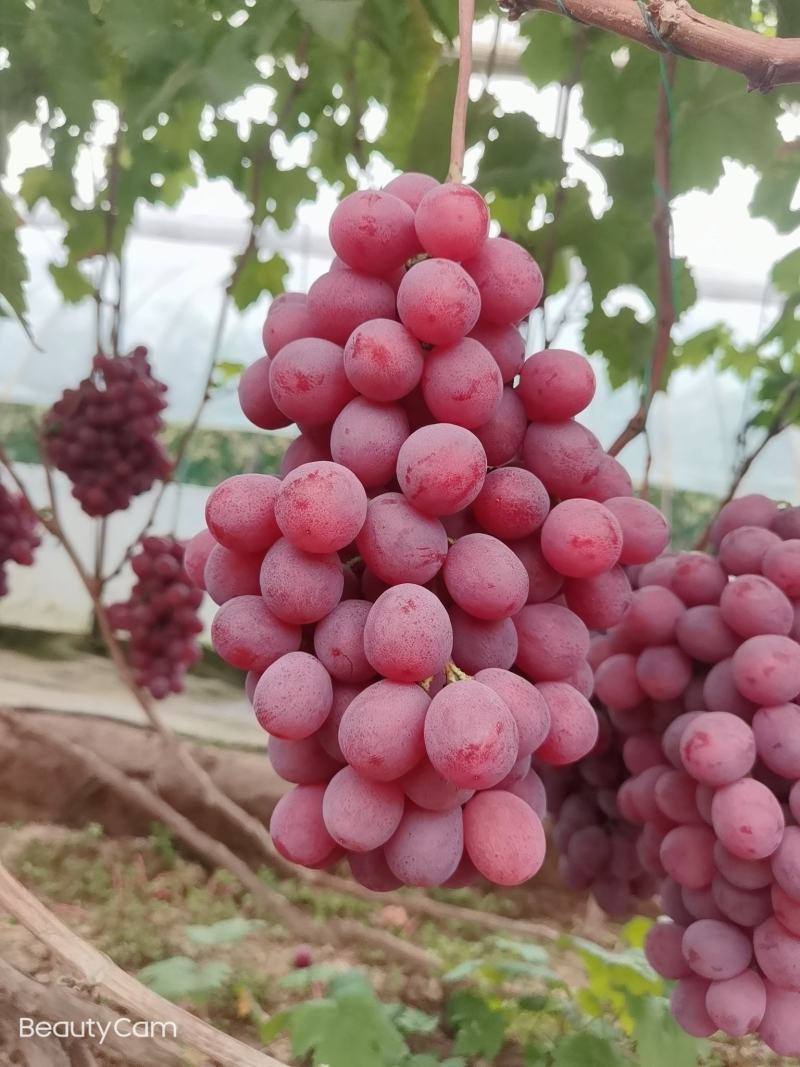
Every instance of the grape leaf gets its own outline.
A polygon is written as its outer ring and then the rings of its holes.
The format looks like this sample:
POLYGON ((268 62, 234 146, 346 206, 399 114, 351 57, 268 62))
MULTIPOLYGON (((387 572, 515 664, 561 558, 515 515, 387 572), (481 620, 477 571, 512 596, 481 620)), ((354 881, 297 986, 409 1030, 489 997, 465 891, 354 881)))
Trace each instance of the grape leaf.
POLYGON ((405 1004, 400 1003, 387 1005, 387 1010, 394 1024, 402 1034, 427 1034, 434 1033, 437 1029, 439 1021, 436 1016, 405 1004))
POLYGON ((800 8, 794 0, 777 0, 776 4, 778 15, 778 34, 782 37, 800 37, 800 8))
POLYGON ((196 1004, 203 1004, 231 978, 232 970, 229 964, 219 961, 211 961, 199 963, 186 957, 173 957, 147 966, 140 971, 138 976, 141 981, 155 992, 171 1001, 189 1000, 196 1004))
MULTIPOLYGON (((422 171, 444 179, 447 173, 449 158, 449 131, 452 119, 453 103, 458 69, 454 63, 440 65, 429 82, 426 96, 410 140, 408 150, 403 165, 404 169, 422 171)), ((483 139, 492 124, 494 100, 490 95, 484 94, 479 101, 472 103, 468 112, 466 142, 469 146, 483 139)))
POLYGON ((533 84, 541 87, 553 82, 565 83, 569 78, 575 66, 574 27, 568 20, 556 17, 544 12, 535 12, 521 24, 521 32, 529 40, 519 64, 533 84))
POLYGON ((336 1000, 328 999, 308 1001, 293 1010, 289 1023, 294 1055, 301 1057, 311 1055, 314 1067, 373 1067, 381 1063, 393 1064, 409 1050, 389 1018, 385 1008, 370 992, 361 990, 339 995, 336 1000))
POLYGON ((228 919, 219 921, 211 925, 191 925, 186 927, 187 938, 195 944, 206 946, 212 946, 222 944, 228 944, 239 941, 255 930, 264 925, 262 921, 238 916, 228 919))
POLYGON ((0 295, 20 318, 24 318, 25 305, 23 289, 23 284, 28 278, 27 266, 17 243, 16 234, 17 216, 9 199, 0 189, 0 295))
POLYGON ((671 182, 673 196, 696 187, 712 191, 723 174, 723 160, 730 156, 758 168, 772 158, 783 142, 776 123, 779 106, 777 97, 767 94, 745 93, 740 75, 705 64, 679 64, 673 92, 674 125, 672 143, 671 182))
MULTIPOLYGON (((555 1052, 552 1062, 553 1067, 621 1067, 632 1064, 607 1038, 588 1032, 573 1034, 559 1043, 555 1052)), ((652 1067, 651 1061, 642 1058, 640 1062, 652 1067)))
POLYGON ((74 304, 88 296, 94 296, 94 289, 81 272, 77 264, 73 260, 69 260, 62 266, 51 264, 49 268, 51 274, 66 303, 74 304))
POLYGON ((133 64, 151 57, 156 49, 161 52, 164 45, 164 37, 173 27, 173 4, 164 0, 138 0, 135 5, 126 0, 103 0, 102 15, 106 39, 115 52, 133 64))
POLYGON ((652 343, 652 325, 640 323, 631 309, 623 306, 615 315, 606 314, 601 307, 595 307, 589 314, 583 336, 584 348, 587 354, 600 353, 605 356, 610 383, 613 388, 619 388, 631 379, 641 378, 648 360, 652 343))
POLYGON ((316 186, 304 168, 296 167, 285 171, 272 166, 266 173, 262 183, 262 191, 265 198, 270 202, 269 212, 278 227, 283 230, 288 230, 295 221, 298 205, 303 201, 314 201, 317 191, 316 186))
POLYGON ((636 1043, 638 1061, 650 1067, 693 1067, 698 1061, 704 1044, 685 1033, 673 1019, 667 999, 652 997, 641 997, 632 1002, 630 1006, 635 1022, 633 1037, 636 1043))
POLYGON ((456 993, 448 1000, 446 1012, 448 1020, 455 1026, 457 1033, 454 1049, 456 1053, 468 1056, 481 1056, 492 1060, 499 1052, 505 1040, 506 1021, 502 1013, 493 1009, 485 999, 472 991, 465 989, 456 993))
POLYGON ((231 288, 231 294, 237 307, 242 310, 251 305, 265 292, 274 295, 283 291, 283 283, 289 267, 281 256, 275 255, 263 261, 250 254, 231 288))
POLYGON ((774 224, 780 233, 791 233, 800 223, 800 205, 792 207, 799 186, 797 160, 790 154, 764 161, 761 166, 761 177, 756 187, 750 207, 751 213, 757 217, 767 218, 774 224))
POLYGON ((559 142, 543 135, 532 117, 523 113, 512 113, 495 120, 493 124, 497 132, 497 137, 487 142, 481 164, 479 175, 479 183, 482 190, 491 189, 504 196, 527 196, 529 215, 533 195, 539 190, 552 188, 554 175, 558 174, 561 164, 559 142))
POLYGON ((626 923, 621 932, 622 939, 634 949, 643 949, 647 934, 653 925, 653 921, 647 917, 641 916, 635 916, 626 923))
POLYGON ((338 48, 343 48, 348 42, 356 16, 364 0, 292 0, 297 11, 310 27, 328 43, 338 48))
POLYGON ((240 31, 220 37, 207 59, 200 74, 200 86, 206 100, 212 104, 220 104, 234 99, 239 96, 251 85, 261 80, 252 58, 247 51, 247 43, 240 31))
POLYGON ((779 290, 788 295, 800 292, 800 249, 796 249, 775 264, 772 271, 772 282, 779 290))

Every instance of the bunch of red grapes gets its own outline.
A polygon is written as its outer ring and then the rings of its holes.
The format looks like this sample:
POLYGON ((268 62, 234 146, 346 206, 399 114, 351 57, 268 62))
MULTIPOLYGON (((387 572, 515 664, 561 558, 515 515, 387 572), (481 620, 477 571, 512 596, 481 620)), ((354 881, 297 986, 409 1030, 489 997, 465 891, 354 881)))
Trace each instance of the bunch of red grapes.
POLYGON ((132 498, 145 492, 158 480, 166 478, 172 470, 172 464, 157 436, 163 425, 161 414, 167 405, 164 397, 167 387, 153 376, 145 347, 139 346, 126 356, 114 358, 99 354, 94 357, 92 372, 74 389, 67 389, 45 415, 43 421, 43 436, 48 461, 67 476, 72 484, 72 492, 85 513, 93 517, 103 517, 127 508, 132 498))
POLYGON ((592 400, 596 383, 588 361, 574 352, 547 350, 527 359, 518 326, 542 299, 542 276, 527 250, 503 237, 490 237, 488 207, 473 188, 406 173, 379 192, 353 192, 333 212, 329 234, 337 258, 306 294, 287 294, 273 301, 263 329, 266 354, 243 374, 239 392, 243 412, 256 426, 274 430, 296 422, 302 431, 283 456, 282 478, 253 474, 230 477, 207 500, 207 526, 187 548, 187 567, 220 606, 211 630, 214 647, 227 662, 248 672, 247 687, 259 723, 270 735, 269 756, 277 773, 295 786, 276 806, 270 827, 280 854, 308 868, 327 868, 346 854, 355 879, 373 889, 466 885, 480 876, 502 886, 523 883, 538 871, 545 855, 545 786, 535 768, 573 764, 593 750, 598 738, 598 717, 591 705, 590 629, 617 624, 632 594, 624 566, 652 561, 667 546, 668 525, 652 505, 633 498, 627 472, 574 417, 592 400))
POLYGON ((6 565, 11 562, 24 566, 33 564, 34 553, 40 542, 37 530, 38 520, 22 495, 13 493, 0 484, 0 596, 6 595, 8 591, 7 579, 5 571, 6 565))
POLYGON ((198 612, 203 596, 202 589, 195 584, 185 568, 183 544, 171 537, 151 536, 143 538, 139 551, 132 557, 131 566, 137 579, 127 602, 111 605, 107 611, 112 628, 129 634, 128 661, 137 685, 149 691, 153 698, 160 699, 183 690, 186 671, 201 655, 197 637, 204 628, 198 612))
POLYGON ((657 973, 677 981, 672 998, 673 1013, 682 1027, 697 1037, 721 1030, 735 1037, 756 1032, 776 1054, 800 1055, 800 667, 800 508, 784 508, 762 495, 739 497, 723 508, 711 532, 715 556, 693 551, 663 556, 631 574, 637 587, 622 620, 593 639, 590 652, 596 699, 609 718, 606 744, 558 783, 562 798, 555 833, 568 883, 593 888, 600 903, 611 912, 625 912, 631 876, 660 880, 660 907, 672 921, 655 924, 647 939, 646 954, 657 973), (619 847, 632 852, 628 867, 618 862, 619 847))

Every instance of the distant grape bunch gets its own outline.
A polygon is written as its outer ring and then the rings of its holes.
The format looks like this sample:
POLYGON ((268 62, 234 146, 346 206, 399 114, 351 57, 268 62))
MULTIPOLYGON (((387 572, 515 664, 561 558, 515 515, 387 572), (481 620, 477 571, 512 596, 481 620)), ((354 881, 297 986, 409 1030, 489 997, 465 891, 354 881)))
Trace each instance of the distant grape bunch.
POLYGON ((156 482, 171 474, 172 464, 157 436, 163 425, 161 413, 166 407, 164 396, 167 387, 153 377, 146 348, 139 346, 126 356, 113 358, 100 354, 94 357, 92 372, 74 389, 67 389, 45 415, 43 421, 43 440, 48 461, 67 476, 72 484, 72 492, 85 513, 93 517, 104 517, 128 507, 132 498, 146 492, 156 482))
POLYGON ((629 879, 660 881, 660 907, 672 921, 656 923, 648 935, 645 953, 658 974, 677 981, 671 1000, 675 1019, 693 1036, 707 1036, 720 1029, 733 1036, 755 1033, 778 1055, 800 1055, 800 576, 800 508, 784 508, 760 494, 735 499, 722 509, 711 531, 715 555, 693 552, 666 555, 628 572, 636 588, 623 619, 592 638, 589 659, 594 675, 594 696, 608 724, 603 754, 591 755, 547 785, 558 800, 555 838, 562 851, 562 869, 569 885, 592 888, 602 906, 616 915, 629 910, 629 879))
POLYGON ((203 593, 188 575, 184 565, 184 545, 172 537, 150 536, 143 539, 139 550, 130 561, 136 580, 128 600, 108 607, 108 620, 113 629, 129 634, 128 662, 137 685, 148 691, 156 700, 183 690, 185 672, 201 655, 198 638, 204 627, 198 613, 203 593))
POLYGON ((24 566, 30 566, 34 560, 34 553, 40 542, 37 530, 38 519, 21 494, 13 493, 0 483, 0 597, 8 593, 6 566, 9 562, 24 566))
POLYGON ((301 431, 284 454, 280 478, 249 473, 229 478, 212 492, 206 508, 207 527, 187 548, 187 567, 220 606, 211 629, 214 648, 230 664, 248 673, 246 687, 259 723, 270 736, 269 757, 276 772, 295 786, 276 805, 270 828, 277 850, 292 863, 326 869, 346 857, 355 880, 372 889, 469 885, 480 877, 510 887, 533 877, 544 860, 546 795, 539 768, 573 764, 594 749, 599 723, 591 703, 590 628, 610 628, 621 618, 632 593, 623 565, 652 561, 668 543, 667 524, 652 505, 632 498, 630 477, 575 418, 591 401, 596 385, 589 361, 572 351, 547 350, 528 358, 518 326, 542 299, 542 273, 525 248, 502 237, 490 237, 488 207, 474 189, 409 172, 378 192, 353 192, 335 209, 329 226, 335 259, 306 295, 290 292, 273 300, 262 331, 266 354, 244 372, 238 392, 243 412, 255 425, 272 431, 296 422, 301 431))

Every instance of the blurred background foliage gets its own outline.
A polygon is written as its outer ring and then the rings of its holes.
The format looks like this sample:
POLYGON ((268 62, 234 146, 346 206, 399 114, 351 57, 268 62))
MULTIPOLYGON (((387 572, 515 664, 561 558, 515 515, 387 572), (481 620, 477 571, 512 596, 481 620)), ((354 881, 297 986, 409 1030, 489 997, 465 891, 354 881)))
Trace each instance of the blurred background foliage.
MULTIPOLYGON (((20 122, 37 122, 49 162, 24 171, 17 199, 0 191, 0 312, 25 320, 25 266, 13 236, 21 216, 44 198, 64 221, 67 259, 50 270, 66 302, 91 298, 123 274, 126 239, 140 200, 171 206, 202 177, 226 177, 250 206, 251 234, 236 261, 227 291, 239 310, 282 287, 287 265, 278 254, 264 254, 263 231, 290 229, 300 201, 315 199, 318 183, 331 183, 345 193, 361 182, 374 152, 396 167, 445 177, 456 70, 456 3, 443 0, 136 0, 5 0, 0 18, 0 174, 6 166, 7 137, 20 122), (265 90, 259 122, 231 118, 230 103, 255 86, 265 90), (77 181, 78 162, 85 152, 102 153, 91 188, 77 181), (301 164, 287 165, 293 141, 310 134, 311 148, 301 164), (97 115, 113 104, 115 133, 97 115), (386 119, 375 126, 375 104, 386 119)), ((476 180, 504 232, 527 245, 542 264, 550 299, 537 314, 542 345, 554 335, 554 308, 567 307, 589 288, 591 298, 583 334, 584 351, 603 355, 612 385, 645 380, 657 321, 657 275, 652 232, 654 127, 663 57, 563 17, 539 12, 522 19, 522 72, 536 86, 560 85, 556 129, 545 129, 528 113, 503 113, 491 89, 496 53, 487 55, 482 86, 474 84, 468 134, 476 180), (580 157, 605 183, 603 203, 593 203, 588 185, 565 163, 564 139, 571 98, 577 99, 590 133, 580 157)), ((781 136, 781 118, 799 107, 800 87, 783 86, 766 95, 747 93, 743 79, 711 65, 679 60, 671 94, 672 198, 693 189, 713 191, 729 158, 756 168, 759 176, 750 210, 786 235, 800 224, 796 193, 800 147, 781 136)), ((780 260, 769 280, 782 297, 782 310, 753 343, 737 344, 724 326, 707 328, 672 348, 668 369, 711 360, 758 384, 760 405, 757 417, 765 425, 800 371, 800 249, 780 260)), ((792 0, 702 0, 700 10, 761 34, 800 35, 800 7, 792 0)), ((675 258, 673 286, 678 312, 685 314, 696 301, 695 284, 683 260, 675 258)), ((497 10, 489 0, 477 0, 478 17, 497 10)), ((793 397, 788 422, 800 418, 800 400, 793 397)))

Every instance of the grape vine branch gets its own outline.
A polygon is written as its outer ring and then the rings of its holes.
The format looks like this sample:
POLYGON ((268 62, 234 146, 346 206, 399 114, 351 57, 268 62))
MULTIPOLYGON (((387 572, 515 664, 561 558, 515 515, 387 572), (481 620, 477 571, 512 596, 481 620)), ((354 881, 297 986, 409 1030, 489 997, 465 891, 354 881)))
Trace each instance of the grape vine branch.
POLYGON ((474 18, 474 0, 458 0, 459 28, 459 45, 458 78, 454 103, 451 136, 450 164, 448 178, 452 182, 460 183, 463 179, 463 173, 466 139, 466 126, 469 101, 469 85, 472 68, 472 33, 474 18))
MULTIPOLYGON (((248 1046, 211 1026, 178 1006, 168 1002, 119 968, 107 957, 76 935, 42 904, 0 864, 0 907, 14 918, 53 952, 77 971, 83 983, 91 990, 100 993, 129 1010, 136 1018, 175 1025, 181 1037, 181 1045, 195 1050, 224 1067, 286 1067, 281 1062, 248 1046)), ((96 1017, 97 1005, 92 1005, 92 1016, 96 1017)))
POLYGON ((617 456, 628 443, 644 432, 650 407, 663 379, 670 348, 672 328, 675 322, 677 313, 675 302, 670 203, 671 142, 669 97, 675 74, 675 55, 669 55, 664 62, 663 78, 659 85, 659 91, 653 155, 654 209, 652 222, 658 275, 658 301, 656 331, 640 406, 608 450, 610 455, 617 456))
POLYGON ((565 4, 552 0, 500 0, 500 5, 509 18, 517 19, 527 12, 537 10, 563 15, 565 11, 576 21, 608 31, 657 51, 672 50, 684 57, 703 61, 739 73, 747 79, 748 89, 767 93, 777 85, 800 82, 800 38, 773 38, 714 19, 697 11, 685 0, 652 0, 645 6, 656 35, 650 29, 636 0, 570 0, 565 4))

